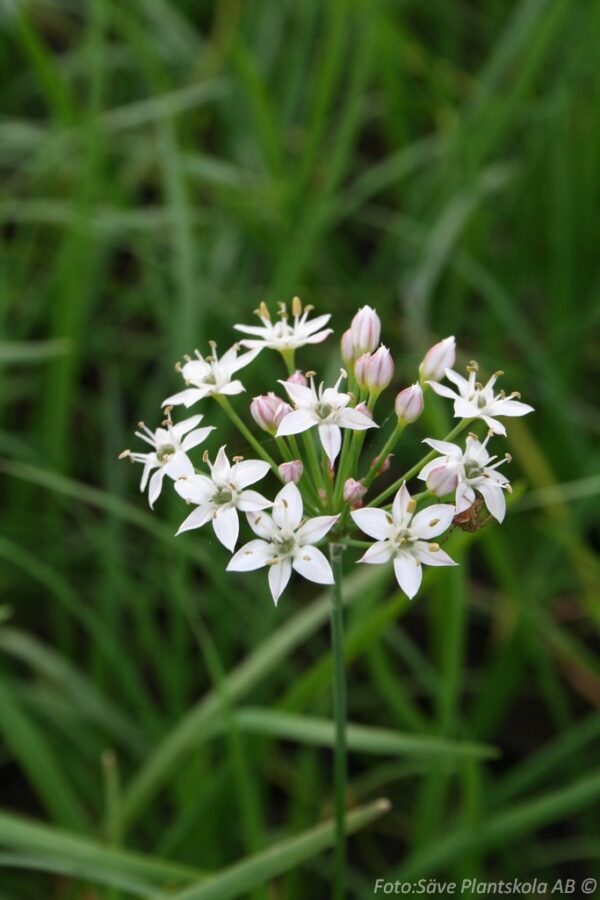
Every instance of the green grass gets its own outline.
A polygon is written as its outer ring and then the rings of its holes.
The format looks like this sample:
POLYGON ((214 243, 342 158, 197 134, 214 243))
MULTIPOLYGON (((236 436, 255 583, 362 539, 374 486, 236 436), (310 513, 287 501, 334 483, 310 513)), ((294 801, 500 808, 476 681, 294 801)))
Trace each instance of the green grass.
MULTIPOLYGON (((274 610, 261 574, 241 579, 224 574, 226 555, 207 531, 172 537, 183 514, 178 499, 162 497, 153 515, 137 490, 138 471, 117 460, 139 418, 154 423, 161 399, 178 386, 172 363, 213 337, 225 348, 235 321, 247 321, 258 302, 301 298, 332 314, 338 337, 359 304, 376 305, 397 360, 397 388, 409 384, 424 350, 437 338, 456 333, 463 363, 475 356, 485 371, 505 369, 507 389, 518 389, 537 412, 509 429, 515 495, 503 527, 451 538, 461 569, 428 575, 418 601, 409 605, 387 572, 348 571, 345 583, 350 757, 349 897, 371 897, 375 878, 553 878, 598 876, 600 578, 592 541, 599 483, 595 448, 600 420, 591 395, 597 367, 600 116, 599 5, 554 0, 488 0, 484 3, 342 0, 242 4, 239 0, 45 3, 32 1, 2 6, 0 370, 0 762, 4 787, 0 820, 0 900, 150 897, 328 898, 330 890, 333 803, 328 598, 299 581, 274 610)), ((250 397, 281 376, 274 357, 262 354, 245 378, 250 397)), ((421 437, 448 424, 447 406, 435 405, 398 464, 411 466, 421 437)), ((315 347, 302 356, 303 365, 335 375, 336 355, 315 347)), ((216 405, 206 411, 234 453, 245 449, 216 405)), ((233 398, 242 416, 248 400, 233 398)))

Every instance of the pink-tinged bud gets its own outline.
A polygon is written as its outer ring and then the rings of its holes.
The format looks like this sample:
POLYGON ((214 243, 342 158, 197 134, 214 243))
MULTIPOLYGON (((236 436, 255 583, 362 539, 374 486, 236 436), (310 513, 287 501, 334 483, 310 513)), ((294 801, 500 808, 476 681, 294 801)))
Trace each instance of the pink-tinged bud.
POLYGON ((393 454, 388 454, 380 466, 380 456, 378 455, 372 460, 371 468, 374 468, 378 470, 378 474, 382 474, 390 470, 391 464, 393 454))
POLYGON ((373 413, 369 408, 366 403, 359 403, 355 408, 357 412, 359 412, 371 419, 373 419, 373 413))
POLYGON ((379 344, 381 331, 381 322, 377 312, 368 306, 364 306, 355 315, 352 321, 350 330, 352 335, 354 346, 358 355, 374 351, 379 344))
POLYGON ((408 424, 415 422, 423 412, 424 402, 423 390, 419 384, 415 383, 398 394, 395 401, 395 411, 399 421, 403 423, 408 424))
POLYGON ((275 434, 283 418, 292 410, 291 406, 273 393, 259 396, 253 399, 250 408, 251 415, 258 426, 263 430, 273 435, 275 434))
POLYGON ((419 372, 421 383, 428 381, 438 381, 444 377, 446 368, 453 368, 456 358, 456 348, 454 335, 447 338, 437 343, 428 350, 419 367, 419 372))
POLYGON ((357 358, 358 354, 354 343, 353 335, 351 329, 347 329, 343 334, 340 342, 341 356, 344 363, 349 369, 352 369, 357 358))
POLYGON ((285 462, 279 465, 279 471, 282 481, 286 484, 291 482, 298 483, 303 474, 304 466, 301 460, 294 460, 289 462, 285 462))
POLYGON ((304 374, 298 370, 297 370, 286 379, 287 382, 297 384, 303 386, 307 386, 308 381, 304 374))
POLYGON ((371 357, 371 353, 365 353, 356 360, 354 372, 357 383, 360 389, 366 388, 367 368, 371 357))
POLYGON ((430 472, 427 478, 426 482, 428 489, 436 495, 441 497, 454 492, 458 484, 458 476, 455 465, 441 465, 430 472))
POLYGON ((374 393, 378 393, 388 387, 392 380, 394 375, 394 363, 389 349, 382 345, 370 356, 365 368, 365 383, 367 388, 374 393))
POLYGON ((343 489, 343 498, 345 502, 349 504, 354 508, 362 504, 362 500, 367 492, 367 489, 360 481, 350 478, 345 481, 343 489))

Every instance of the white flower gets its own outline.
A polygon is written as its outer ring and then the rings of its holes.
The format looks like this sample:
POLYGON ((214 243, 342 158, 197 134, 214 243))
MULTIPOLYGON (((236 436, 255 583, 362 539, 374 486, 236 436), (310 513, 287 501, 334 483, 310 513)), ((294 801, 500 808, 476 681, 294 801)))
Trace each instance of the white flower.
POLYGON ((447 368, 451 369, 454 365, 456 357, 456 346, 454 336, 450 336, 432 346, 425 355, 419 367, 420 382, 433 381, 437 382, 443 377, 447 368))
POLYGON ((292 302, 292 319, 290 320, 285 304, 280 304, 279 321, 273 322, 266 304, 262 303, 256 313, 263 325, 259 326, 249 326, 237 324, 233 326, 239 331, 255 337, 242 339, 241 344, 246 347, 258 350, 269 348, 284 352, 294 350, 307 344, 313 344, 321 342, 331 333, 332 329, 320 330, 326 325, 330 318, 329 314, 319 316, 309 321, 308 316, 314 307, 308 305, 303 309, 300 300, 296 297, 292 302))
POLYGON ((455 500, 457 514, 463 512, 471 506, 475 500, 475 490, 481 494, 490 513, 499 522, 503 521, 506 509, 504 490, 511 491, 509 480, 496 468, 511 459, 508 454, 500 460, 490 465, 498 457, 488 455, 487 446, 491 432, 482 444, 474 434, 468 434, 464 453, 458 445, 426 438, 424 442, 443 455, 425 464, 419 475, 419 479, 426 481, 428 488, 440 496, 456 491, 455 500))
POLYGON ((221 447, 213 464, 205 457, 210 469, 210 477, 202 474, 189 474, 175 482, 175 489, 187 501, 197 506, 185 520, 178 530, 177 534, 200 527, 211 520, 216 537, 228 550, 233 551, 239 534, 239 524, 237 510, 245 512, 259 511, 271 506, 271 502, 257 492, 245 488, 263 478, 270 469, 269 463, 259 460, 240 460, 231 465, 225 452, 225 447, 221 447))
POLYGON ((339 453, 341 446, 341 427, 359 431, 378 426, 366 415, 353 408, 347 408, 351 398, 349 394, 339 392, 338 387, 345 373, 343 372, 334 387, 325 389, 322 382, 317 392, 312 377, 310 387, 280 380, 296 408, 282 419, 277 432, 277 437, 297 434, 317 425, 321 443, 332 466, 339 453))
POLYGON ((163 402, 163 406, 171 406, 183 404, 186 408, 205 397, 216 394, 233 395, 242 393, 245 389, 240 381, 232 378, 235 373, 250 363, 256 356, 259 350, 251 350, 238 358, 239 346, 234 344, 220 359, 217 355, 216 346, 213 341, 211 345, 211 356, 204 357, 196 350, 196 359, 189 359, 179 368, 186 384, 191 386, 169 397, 163 402))
POLYGON ((295 484, 289 483, 277 495, 273 505, 272 516, 265 513, 248 513, 248 522, 259 538, 251 541, 238 550, 227 567, 228 571, 246 572, 269 565, 268 581, 275 605, 289 581, 292 568, 306 579, 321 584, 332 584, 334 579, 330 564, 322 552, 314 545, 324 537, 337 520, 339 516, 322 516, 308 519, 302 524, 303 507, 301 495, 295 484))
POLYGON ((520 396, 516 391, 507 397, 503 391, 495 396, 493 388, 496 381, 502 372, 495 373, 484 386, 476 381, 477 363, 471 363, 468 368, 469 376, 467 380, 454 370, 446 368, 445 375, 456 387, 457 391, 433 381, 427 382, 438 395, 454 399, 454 416, 460 418, 482 418, 495 434, 507 435, 503 425, 497 421, 496 416, 522 416, 533 411, 533 407, 513 399, 520 396))
POLYGON ((401 589, 411 598, 417 593, 422 579, 422 564, 437 566, 457 565, 436 543, 430 543, 431 539, 440 535, 450 526, 455 513, 454 506, 446 504, 432 505, 414 515, 415 505, 404 483, 394 498, 391 513, 375 508, 364 508, 352 512, 351 516, 360 529, 376 540, 359 561, 370 564, 382 564, 392 560, 396 576, 401 589))
POLYGON ((214 428, 210 426, 198 429, 195 428, 202 421, 203 415, 195 415, 176 424, 172 423, 169 415, 163 424, 153 432, 143 422, 139 423, 140 430, 134 433, 153 448, 152 452, 145 453, 133 452, 126 450, 121 455, 144 465, 139 490, 145 491, 151 471, 157 469, 149 480, 148 500, 151 508, 161 492, 163 479, 165 474, 174 480, 184 476, 194 475, 194 467, 187 455, 189 451, 203 442, 214 428))

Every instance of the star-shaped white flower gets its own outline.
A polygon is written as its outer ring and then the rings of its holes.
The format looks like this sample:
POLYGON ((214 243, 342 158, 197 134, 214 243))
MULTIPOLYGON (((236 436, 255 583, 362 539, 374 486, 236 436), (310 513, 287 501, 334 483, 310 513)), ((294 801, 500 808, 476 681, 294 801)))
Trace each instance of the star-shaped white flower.
POLYGON ((445 376, 457 387, 456 391, 435 381, 427 382, 438 395, 454 399, 454 416, 460 418, 482 418, 493 432, 497 434, 506 435, 505 427, 494 417, 499 416, 522 416, 534 411, 532 407, 513 398, 520 397, 517 391, 506 397, 503 391, 494 395, 494 384, 502 372, 495 373, 484 386, 476 380, 478 365, 472 362, 468 368, 469 374, 468 380, 452 369, 445 369, 445 376))
POLYGON ((133 452, 126 450, 120 456, 144 464, 139 490, 144 491, 149 481, 148 498, 151 508, 161 492, 163 479, 165 474, 174 480, 184 476, 194 475, 194 466, 186 454, 192 449, 202 443, 213 430, 213 426, 195 429, 204 417, 200 415, 195 415, 176 424, 172 423, 169 415, 162 426, 152 432, 143 422, 139 423, 140 431, 135 432, 136 436, 142 439, 153 448, 151 452, 145 453, 133 452), (157 470, 150 478, 150 473, 155 469, 157 470))
POLYGON ((239 532, 238 510, 245 512, 254 512, 262 510, 272 505, 270 501, 257 492, 245 488, 263 478, 270 469, 270 464, 260 460, 240 460, 231 465, 228 459, 223 445, 212 465, 206 456, 205 461, 210 467, 210 477, 202 474, 189 474, 175 482, 175 489, 188 502, 197 506, 184 521, 176 534, 201 527, 211 520, 216 537, 229 550, 233 553, 239 532))
POLYGON ((310 320, 308 318, 313 306, 307 306, 303 308, 299 298, 294 298, 292 305, 292 316, 291 320, 284 304, 280 304, 279 321, 273 322, 266 304, 262 303, 256 313, 263 325, 259 326, 249 326, 238 324, 234 326, 237 330, 254 337, 242 339, 240 343, 246 347, 259 350, 266 348, 274 349, 283 353, 294 350, 307 344, 314 344, 322 342, 331 333, 333 329, 324 329, 330 318, 330 314, 322 315, 310 320))
POLYGON ((338 391, 339 384, 346 375, 344 371, 333 388, 324 388, 323 382, 316 390, 312 377, 310 387, 284 381, 280 381, 296 408, 282 419, 277 432, 277 436, 296 435, 317 425, 321 443, 332 466, 339 453, 341 446, 341 427, 359 431, 378 426, 365 414, 353 408, 347 407, 351 399, 349 394, 338 391))
POLYGON ((376 508, 365 508, 353 511, 350 515, 361 530, 376 540, 359 561, 370 564, 383 564, 392 560, 397 580, 402 590, 411 598, 418 592, 422 579, 422 564, 437 566, 457 565, 437 544, 431 543, 431 539, 440 535, 449 527, 455 514, 454 506, 446 504, 435 504, 414 515, 415 505, 404 483, 394 498, 391 512, 376 508))
POLYGON ((196 350, 196 359, 188 359, 179 369, 185 381, 187 388, 167 398, 162 405, 167 406, 183 405, 187 408, 199 400, 211 395, 234 395, 242 392, 246 389, 239 380, 233 379, 233 375, 251 362, 258 355, 258 350, 251 350, 238 358, 239 347, 236 343, 219 359, 216 350, 216 345, 211 343, 211 356, 204 357, 196 350))
POLYGON ((456 514, 463 512, 471 506, 476 499, 475 490, 481 494, 490 513, 500 522, 504 520, 506 508, 504 491, 511 491, 509 480, 496 468, 511 459, 508 455, 491 465, 498 456, 490 456, 487 450, 487 444, 492 434, 491 431, 482 444, 475 434, 468 434, 464 452, 457 444, 425 438, 424 442, 442 454, 425 465, 419 474, 419 479, 426 481, 429 489, 441 496, 455 491, 456 514))
POLYGON ((314 545, 324 537, 337 520, 338 516, 323 516, 307 519, 302 524, 303 508, 301 494, 294 483, 288 483, 277 495, 273 504, 272 515, 265 513, 248 513, 248 521, 253 530, 259 537, 240 548, 232 558, 227 568, 228 571, 246 572, 269 565, 268 580, 273 599, 276 605, 291 576, 292 568, 306 579, 319 584, 332 584, 334 580, 332 569, 324 554, 314 545))

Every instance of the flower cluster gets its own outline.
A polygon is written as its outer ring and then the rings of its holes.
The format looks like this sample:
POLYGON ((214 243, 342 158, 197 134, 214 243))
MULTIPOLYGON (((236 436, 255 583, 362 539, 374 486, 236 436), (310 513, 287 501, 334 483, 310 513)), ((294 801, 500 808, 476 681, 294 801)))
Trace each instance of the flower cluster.
POLYGON ((447 566, 456 564, 438 543, 467 514, 484 504, 491 516, 501 523, 506 511, 505 492, 510 491, 509 481, 498 468, 511 457, 490 455, 487 447, 492 437, 507 435, 500 418, 525 415, 533 409, 519 400, 517 393, 494 392, 499 371, 484 384, 477 380, 478 364, 468 363, 466 378, 457 372, 455 337, 448 337, 428 349, 419 367, 417 381, 397 391, 391 416, 384 413, 376 422, 376 408, 381 394, 395 382, 395 363, 389 348, 380 343, 381 323, 376 311, 364 305, 341 337, 341 357, 345 367, 331 386, 296 368, 296 351, 305 345, 321 343, 332 333, 328 314, 311 318, 312 309, 294 297, 290 313, 283 303, 275 321, 264 303, 257 310, 260 326, 235 325, 245 337, 219 357, 215 343, 205 357, 199 351, 177 366, 185 387, 164 401, 166 420, 153 432, 141 422, 136 435, 150 447, 149 453, 125 451, 121 455, 143 464, 140 486, 153 508, 167 476, 179 496, 193 507, 178 530, 178 534, 211 524, 218 541, 232 554, 227 571, 244 572, 266 567, 272 599, 277 603, 293 572, 317 584, 333 583, 332 566, 318 545, 359 546, 366 550, 357 562, 373 565, 391 562, 401 589, 412 599, 422 582, 422 565, 447 566), (422 442, 432 449, 417 464, 372 497, 374 483, 390 470, 404 430, 420 418, 432 393, 452 400, 457 425, 444 440, 427 437, 422 442), (172 408, 210 400, 219 403, 253 452, 253 458, 229 457, 223 444, 212 459, 205 450, 201 469, 191 459, 189 452, 207 440, 215 428, 201 425, 201 414, 173 423, 172 408), (228 400, 246 390, 237 375, 264 350, 278 351, 289 375, 248 404, 249 425, 228 400), (273 499, 250 487, 269 478, 281 484, 273 499), (452 439, 483 421, 487 434, 467 433, 463 447, 452 439), (255 537, 239 547, 240 514, 255 537), (426 489, 411 497, 406 481, 415 475, 426 489), (378 446, 363 453, 366 440, 378 446), (374 541, 360 540, 360 531, 374 541))

